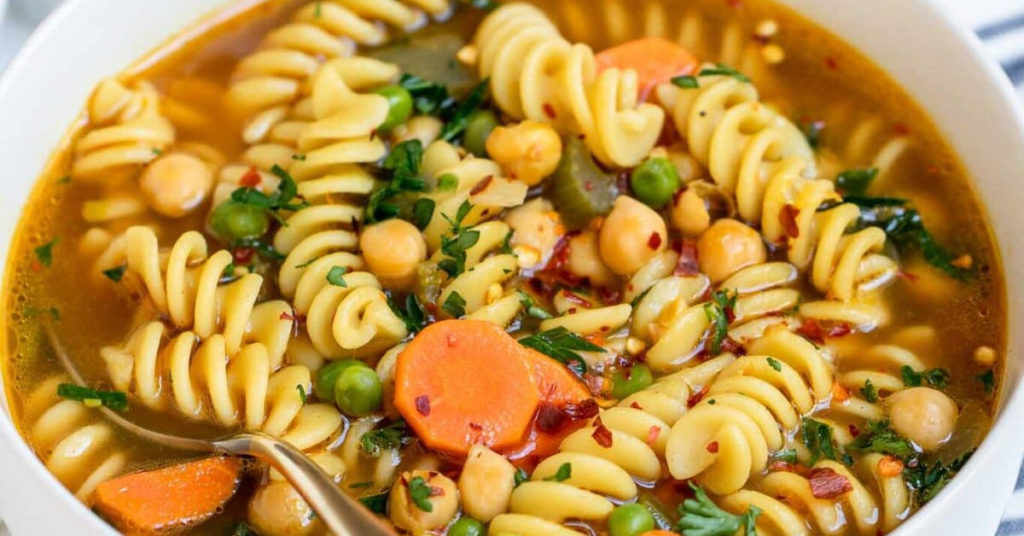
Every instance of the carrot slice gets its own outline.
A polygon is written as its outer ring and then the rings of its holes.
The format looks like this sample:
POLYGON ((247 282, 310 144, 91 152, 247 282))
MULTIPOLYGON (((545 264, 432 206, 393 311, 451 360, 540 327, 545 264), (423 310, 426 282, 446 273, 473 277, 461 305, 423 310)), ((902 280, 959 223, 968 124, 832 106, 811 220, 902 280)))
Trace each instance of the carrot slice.
POLYGON ((532 370, 542 401, 558 406, 563 406, 568 403, 574 403, 578 404, 592 398, 590 391, 566 366, 545 355, 526 347, 522 347, 526 360, 531 364, 532 370))
POLYGON ((237 458, 213 457, 157 469, 131 474, 98 484, 93 496, 96 510, 122 532, 150 534, 166 532, 198 524, 210 518, 234 495, 240 481, 241 463, 237 458))
POLYGON ((522 443, 540 400, 531 366, 523 356, 521 346, 500 327, 487 321, 469 320, 450 320, 436 323, 421 331, 397 357, 395 372, 395 407, 427 447, 457 456, 464 456, 474 443, 482 443, 495 450, 503 450, 522 443))
POLYGON ((669 82, 673 77, 692 74, 698 66, 697 58, 689 51, 676 44, 661 38, 645 38, 628 42, 606 50, 596 55, 596 62, 600 71, 612 68, 633 69, 637 72, 641 98, 645 100, 651 91, 660 84, 669 82))

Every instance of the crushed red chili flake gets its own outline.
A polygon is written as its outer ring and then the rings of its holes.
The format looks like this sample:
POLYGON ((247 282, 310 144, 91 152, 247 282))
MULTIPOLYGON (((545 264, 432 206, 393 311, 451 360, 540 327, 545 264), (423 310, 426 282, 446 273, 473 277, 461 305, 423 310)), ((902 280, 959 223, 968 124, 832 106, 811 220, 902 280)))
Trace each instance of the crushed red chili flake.
POLYGON ((589 192, 594 190, 595 186, 594 185, 591 181, 585 181, 584 186, 585 190, 589 192))
POLYGON ((604 426, 599 417, 595 422, 596 426, 592 435, 593 438, 597 444, 604 448, 611 448, 613 441, 613 437, 611 432, 608 428, 604 426))
POLYGON ((898 123, 893 126, 893 130, 896 134, 901 135, 909 135, 911 132, 910 128, 906 124, 898 123))
POLYGON ((848 430, 851 436, 855 438, 860 435, 860 431, 855 425, 851 424, 849 425, 848 426, 848 430))
POLYGON ((589 309, 592 307, 592 304, 587 300, 571 291, 567 290, 562 290, 562 295, 568 302, 574 303, 584 308, 589 309))
POLYGON ((688 398, 687 403, 688 408, 691 408, 697 405, 705 397, 708 392, 708 386, 702 386, 700 390, 695 393, 688 398))
POLYGON ((252 248, 245 247, 235 248, 232 252, 233 259, 236 264, 248 264, 252 259, 256 251, 252 248))
POLYGON ((828 337, 841 337, 852 333, 852 327, 848 324, 844 323, 833 326, 826 329, 816 319, 804 319, 801 325, 796 329, 796 333, 818 344, 823 344, 828 337))
POLYGON ((658 442, 658 438, 661 434, 661 426, 652 426, 647 429, 647 445, 653 445, 658 442))
POLYGON ((282 320, 285 320, 295 322, 300 321, 301 317, 289 312, 282 312, 279 318, 282 320))
POLYGON ((483 430, 483 426, 480 424, 472 421, 468 423, 469 427, 474 430, 479 431, 483 430))
POLYGON ((657 250, 661 245, 663 240, 661 236, 658 232, 652 232, 647 242, 647 246, 652 250, 657 250))
POLYGON ((542 105, 545 115, 551 119, 555 119, 557 117, 557 113, 552 104, 546 102, 542 105))
POLYGON ((257 167, 252 165, 239 180, 239 185, 244 187, 255 188, 261 184, 262 178, 257 167))
POLYGON ((635 401, 633 401, 632 403, 631 401, 630 407, 635 409, 642 410, 644 409, 635 401))
POLYGON ((563 405, 563 411, 568 415, 570 419, 579 420, 589 419, 595 417, 599 414, 600 409, 597 403, 594 399, 586 399, 580 403, 573 402, 569 402, 563 405))
POLYGON ((684 239, 677 242, 674 248, 679 254, 677 262, 672 275, 681 276, 694 276, 699 274, 699 263, 697 246, 695 241, 688 239, 684 239))
POLYGON ((719 444, 717 441, 713 441, 706 446, 706 450, 710 453, 714 454, 719 452, 719 444))
POLYGON ((779 214, 779 221, 783 228, 786 235, 791 238, 795 238, 799 237, 800 231, 797 221, 797 218, 801 212, 798 208, 791 204, 785 204, 779 214))
POLYGON ((904 270, 899 270, 897 273, 898 277, 906 280, 912 283, 916 281, 920 276, 904 270))
POLYGON ((833 499, 853 490, 853 486, 847 478, 830 468, 825 467, 815 468, 810 470, 807 476, 813 496, 819 499, 833 499))
POLYGON ((429 399, 427 395, 420 395, 415 398, 415 406, 417 410, 421 415, 425 416, 429 416, 431 411, 430 407, 430 403, 429 399))
POLYGON ((769 471, 774 472, 778 471, 795 473, 801 475, 806 475, 810 468, 798 463, 792 463, 780 460, 778 460, 771 463, 769 467, 769 471))
POLYGON ((727 0, 727 6, 731 8, 737 8, 743 5, 743 0, 727 0))
POLYGON ((475 195, 480 193, 487 189, 494 179, 493 175, 489 175, 485 177, 470 190, 470 195, 475 195))
POLYGON ((457 346, 458 342, 458 337, 454 334, 448 334, 446 337, 445 341, 447 346, 449 347, 453 347, 457 346))
POLYGON ((827 68, 831 70, 836 70, 838 67, 838 60, 831 56, 827 56, 824 61, 827 68))

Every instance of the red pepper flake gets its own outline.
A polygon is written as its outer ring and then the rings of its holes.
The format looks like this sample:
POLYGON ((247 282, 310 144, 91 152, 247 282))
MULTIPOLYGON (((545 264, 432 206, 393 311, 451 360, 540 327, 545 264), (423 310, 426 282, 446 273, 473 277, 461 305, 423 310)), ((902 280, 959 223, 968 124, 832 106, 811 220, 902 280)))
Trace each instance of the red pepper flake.
POLYGON ((647 434, 646 443, 651 446, 655 445, 660 435, 661 428, 653 424, 649 429, 647 434))
POLYGON ((662 243, 662 239, 661 235, 657 232, 652 232, 648 240, 647 245, 651 250, 658 250, 662 243))
POLYGON ((807 474, 809 470, 809 468, 801 464, 796 463, 796 464, 780 460, 778 460, 771 463, 769 467, 769 471, 774 472, 779 471, 795 473, 803 476, 807 474))
POLYGON ((824 343, 826 338, 831 337, 841 337, 852 333, 852 327, 848 324, 844 323, 836 325, 826 329, 815 319, 807 319, 805 318, 800 326, 796 329, 796 333, 805 337, 813 342, 820 344, 824 343))
POLYGON ((676 243, 676 249, 679 255, 673 274, 677 276, 694 276, 699 274, 699 266, 697 245, 695 241, 688 239, 684 239, 676 243))
POLYGON ((688 398, 687 403, 688 408, 691 408, 695 406, 707 395, 708 391, 708 386, 703 386, 700 390, 695 393, 688 398))
POLYGON ((630 407, 639 410, 643 410, 643 409, 636 401, 632 401, 634 402, 631 402, 630 407))
POLYGON ((911 132, 910 128, 906 124, 898 123, 894 125, 893 130, 896 134, 901 135, 909 135, 911 132))
POLYGON ((578 403, 574 402, 569 402, 563 405, 563 411, 573 420, 580 420, 589 419, 597 416, 600 409, 596 401, 588 398, 583 401, 578 403))
POLYGON ((536 428, 541 431, 550 434, 554 434, 562 430, 569 422, 569 416, 559 407, 553 404, 544 402, 539 406, 535 423, 536 428))
POLYGON ((906 280, 911 283, 914 283, 920 276, 904 270, 899 270, 897 273, 899 277, 906 280))
POLYGON ((848 426, 848 430, 851 436, 855 438, 860 435, 860 431, 855 425, 851 424, 849 425, 848 426))
POLYGON ((719 444, 717 441, 713 441, 706 446, 706 450, 710 453, 715 454, 719 452, 719 444))
POLYGON ((239 180, 239 185, 244 187, 255 188, 261 184, 262 178, 257 167, 252 165, 239 180))
POLYGON ((733 8, 737 8, 743 5, 743 0, 727 0, 726 3, 728 7, 733 8))
POLYGON ((831 56, 827 56, 824 61, 827 68, 831 70, 835 70, 838 69, 838 60, 831 56))
POLYGON ((594 190, 595 186, 594 185, 591 181, 585 181, 584 186, 585 190, 589 192, 594 190))
POLYGON ((430 407, 430 403, 429 399, 427 395, 421 395, 415 398, 415 406, 417 410, 421 415, 425 416, 429 416, 431 411, 430 407))
POLYGON ((779 214, 779 221, 782 226, 786 235, 791 238, 795 238, 799 237, 800 231, 799 227, 797 223, 797 218, 800 213, 800 209, 791 204, 785 204, 779 214))
POLYGON ((547 117, 551 119, 555 119, 557 117, 557 113, 552 104, 545 102, 542 106, 544 112, 547 117))
POLYGON ((493 181, 494 179, 493 175, 489 175, 485 177, 470 190, 470 195, 476 195, 486 190, 493 181))
POLYGON ((451 348, 456 347, 458 343, 458 337, 454 334, 447 334, 445 341, 447 346, 451 348))
POLYGON ((248 264, 252 259, 256 251, 252 248, 246 247, 235 248, 232 252, 233 259, 236 264, 248 264))
POLYGON ((482 431, 484 427, 480 424, 472 421, 468 423, 468 424, 470 428, 477 431, 482 431))
POLYGON ((834 499, 853 490, 853 486, 847 478, 830 468, 824 467, 811 469, 807 476, 813 496, 819 499, 834 499))
POLYGON ((595 422, 596 427, 592 435, 593 438, 597 444, 604 448, 611 448, 613 441, 613 437, 611 432, 608 428, 604 426, 599 417, 595 422))

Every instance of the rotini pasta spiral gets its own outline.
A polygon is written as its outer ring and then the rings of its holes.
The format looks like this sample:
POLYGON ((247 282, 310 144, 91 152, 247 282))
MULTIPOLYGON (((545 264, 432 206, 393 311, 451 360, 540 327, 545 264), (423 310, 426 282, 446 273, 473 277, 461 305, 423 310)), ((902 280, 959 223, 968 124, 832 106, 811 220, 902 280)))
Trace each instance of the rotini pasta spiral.
POLYGON ((636 71, 609 69, 599 73, 591 47, 581 44, 571 44, 562 37, 552 22, 537 8, 524 4, 508 4, 491 13, 479 27, 474 41, 479 53, 478 69, 481 77, 490 77, 494 99, 500 108, 515 119, 528 119, 552 123, 562 132, 582 134, 592 153, 604 163, 622 167, 638 165, 654 146, 663 126, 664 113, 656 106, 638 101, 639 90, 636 71))
POLYGON ((408 332, 404 322, 392 310, 377 278, 368 272, 354 272, 342 276, 346 286, 341 287, 328 283, 326 275, 321 278, 321 287, 315 291, 306 313, 306 330, 315 349, 326 358, 333 359, 346 356, 365 357, 376 356, 406 337, 408 332))
MULTIPOLYGON (((458 294, 465 302, 464 308, 467 318, 490 321, 502 326, 506 326, 513 321, 521 309, 520 297, 514 289, 507 292, 504 285, 514 277, 518 269, 516 258, 513 254, 499 252, 501 247, 510 230, 507 224, 497 221, 491 221, 475 226, 470 230, 480 234, 476 244, 466 251, 465 271, 448 281, 442 291, 437 303, 444 304, 454 294, 458 294)), ((445 257, 439 249, 432 258, 436 263, 445 257)))
POLYGON ((71 173, 75 179, 113 181, 123 170, 132 170, 157 158, 165 148, 175 141, 175 132, 173 126, 160 112, 160 97, 155 88, 147 82, 138 82, 133 89, 114 79, 108 79, 101 83, 90 101, 88 109, 90 124, 94 127, 75 143, 74 160, 71 173))
POLYGON ((141 327, 121 347, 109 346, 101 349, 112 383, 117 389, 131 393, 149 407, 160 411, 170 405, 181 414, 192 419, 210 420, 224 426, 240 426, 278 436, 301 449, 309 449, 324 442, 340 428, 343 419, 334 407, 324 404, 304 404, 305 393, 311 393, 311 373, 302 365, 288 366, 274 372, 266 347, 258 343, 249 344, 233 354, 228 352, 226 339, 218 333, 202 341, 192 332, 184 332, 168 340, 162 322, 152 322, 141 327))
POLYGON ((752 475, 765 469, 769 453, 784 447, 784 437, 780 431, 793 431, 799 426, 801 416, 809 413, 831 394, 833 372, 830 365, 811 343, 785 329, 773 328, 763 337, 750 344, 748 350, 750 354, 739 358, 724 369, 710 385, 706 397, 673 425, 666 444, 666 462, 673 477, 679 479, 698 478, 707 489, 718 494, 727 494, 741 489, 752 475))
POLYGON ((124 264, 127 274, 137 278, 154 309, 166 317, 177 330, 191 329, 202 341, 218 333, 223 336, 228 354, 236 354, 247 342, 259 342, 267 349, 273 369, 280 364, 292 330, 292 308, 287 302, 276 300, 257 304, 263 281, 260 275, 247 274, 228 284, 221 284, 225 269, 233 262, 231 254, 223 250, 209 255, 207 241, 197 231, 182 234, 166 255, 160 249, 156 235, 150 228, 137 226, 128 229, 121 240, 116 240, 112 246, 115 250, 101 259, 100 270, 124 264))
POLYGON ((128 458, 127 453, 113 445, 115 438, 114 430, 81 402, 59 398, 57 391, 58 385, 67 379, 54 377, 40 383, 26 399, 25 408, 26 421, 32 423, 27 433, 32 445, 40 453, 48 469, 83 502, 87 500, 97 485, 118 475, 125 466, 128 458))

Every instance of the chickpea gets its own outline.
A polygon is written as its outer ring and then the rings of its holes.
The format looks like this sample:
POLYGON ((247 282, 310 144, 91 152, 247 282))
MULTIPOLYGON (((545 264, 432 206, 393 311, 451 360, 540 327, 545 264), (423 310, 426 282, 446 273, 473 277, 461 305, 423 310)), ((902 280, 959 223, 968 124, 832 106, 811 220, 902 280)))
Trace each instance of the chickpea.
POLYGON ((391 490, 389 498, 389 512, 391 520, 397 527, 416 534, 443 528, 455 518, 459 507, 459 497, 455 482, 443 475, 434 471, 417 470, 403 473, 391 490), (430 512, 425 511, 416 505, 409 493, 409 488, 414 482, 430 487, 430 494, 427 500, 433 505, 430 512))
POLYGON ((529 259, 519 259, 525 261, 525 267, 531 267, 541 262, 549 256, 565 231, 558 213, 554 208, 551 202, 543 198, 537 198, 509 211, 504 220, 514 232, 511 241, 511 245, 530 253, 529 259))
POLYGON ((415 139, 419 139, 425 148, 439 138, 443 125, 439 119, 431 116, 415 116, 394 129, 393 140, 396 144, 415 139))
POLYGON ((576 277, 587 278, 592 285, 606 287, 610 286, 615 283, 616 275, 605 265, 600 253, 598 234, 594 231, 587 230, 571 238, 568 247, 568 259, 567 270, 576 277))
POLYGON ((531 186, 538 184, 554 172, 558 165, 562 154, 562 140, 556 132, 549 124, 528 120, 516 125, 495 128, 488 138, 486 144, 486 149, 491 158, 502 167, 503 171, 511 178, 519 180, 531 186))
POLYGON ((250 500, 248 508, 248 519, 260 534, 272 534, 284 536, 305 536, 312 533, 317 524, 316 517, 312 509, 292 486, 286 482, 278 480, 270 482, 259 489, 250 500))
POLYGON ((700 269, 714 282, 721 282, 737 271, 745 267, 766 262, 766 250, 760 234, 752 228, 738 221, 731 219, 723 219, 717 221, 700 236, 697 244, 700 269))
POLYGON ((926 451, 935 451, 950 438, 956 422, 958 411, 956 404, 945 394, 935 389, 924 387, 914 387, 891 395, 887 400, 890 412, 891 426, 895 431, 914 442, 926 451))
POLYGON ((185 153, 172 153, 160 157, 152 162, 145 170, 140 180, 140 188, 149 205, 159 214, 173 218, 180 218, 198 207, 209 195, 214 181, 213 172, 202 160, 193 155, 185 153))
POLYGON ((420 231, 411 223, 398 219, 391 219, 365 228, 360 238, 360 247, 369 270, 386 284, 402 288, 410 286, 415 278, 417 265, 426 259, 427 251, 426 243, 420 231))
POLYGON ((466 513, 476 519, 486 522, 507 511, 514 484, 515 467, 505 458, 482 445, 478 444, 471 448, 459 479, 458 484, 463 503, 463 508, 466 513))
POLYGON ((695 188, 687 188, 673 198, 670 210, 670 220, 673 227, 685 235, 692 237, 698 236, 709 228, 711 224, 711 217, 706 203, 695 188))
POLYGON ((602 226, 599 239, 600 255, 606 265, 615 273, 621 275, 631 275, 657 254, 667 248, 668 236, 665 222, 659 214, 649 207, 630 197, 623 196, 616 199, 611 211, 602 226))

